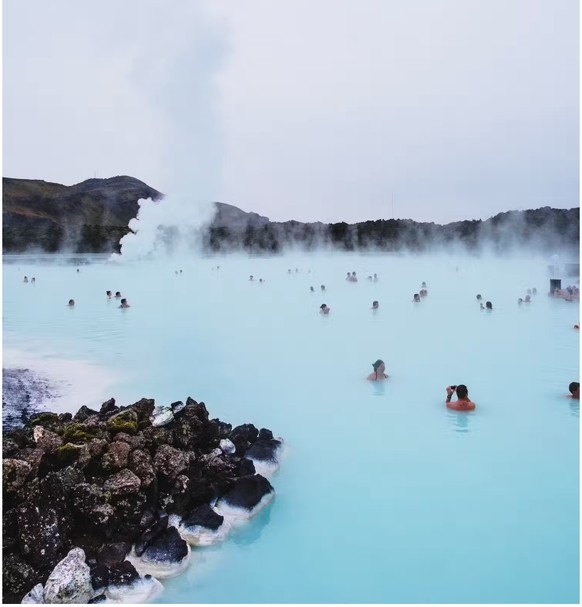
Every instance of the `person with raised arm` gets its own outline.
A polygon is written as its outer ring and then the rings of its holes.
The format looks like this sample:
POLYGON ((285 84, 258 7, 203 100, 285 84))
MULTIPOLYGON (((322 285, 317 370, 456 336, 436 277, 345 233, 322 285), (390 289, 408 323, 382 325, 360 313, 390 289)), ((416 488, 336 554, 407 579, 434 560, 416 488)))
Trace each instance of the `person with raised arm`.
POLYGON ((468 396, 468 390, 466 385, 451 385, 446 388, 447 395, 445 403, 448 409, 460 411, 467 411, 474 410, 476 406, 475 403, 470 400, 468 396), (452 397, 456 391, 457 397, 457 401, 451 401, 452 397))

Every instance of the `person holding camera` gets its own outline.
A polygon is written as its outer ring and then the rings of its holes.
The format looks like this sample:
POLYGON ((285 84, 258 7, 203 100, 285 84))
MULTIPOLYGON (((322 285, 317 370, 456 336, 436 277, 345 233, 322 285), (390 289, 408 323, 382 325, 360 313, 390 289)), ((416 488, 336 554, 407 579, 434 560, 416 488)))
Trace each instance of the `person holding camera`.
POLYGON ((459 411, 465 411, 474 410, 476 406, 468 397, 468 390, 466 385, 451 385, 446 388, 447 395, 445 403, 447 408, 459 411), (453 402, 450 401, 455 391, 457 395, 457 400, 453 402))

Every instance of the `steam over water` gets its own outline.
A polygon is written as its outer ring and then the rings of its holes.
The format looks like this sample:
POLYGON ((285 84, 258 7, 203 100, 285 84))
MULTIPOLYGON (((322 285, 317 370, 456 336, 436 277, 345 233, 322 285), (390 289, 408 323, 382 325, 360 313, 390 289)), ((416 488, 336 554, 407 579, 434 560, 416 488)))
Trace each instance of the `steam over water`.
POLYGON ((66 360, 82 360, 113 382, 104 391, 102 379, 87 382, 68 407, 72 411, 84 404, 95 406, 112 395, 123 405, 151 396, 161 405, 191 396, 205 402, 211 414, 235 425, 247 422, 270 429, 287 441, 280 470, 271 481, 278 495, 264 511, 217 546, 193 549, 192 564, 181 577, 165 580, 160 602, 241 603, 310 603, 329 602, 448 603, 579 602, 579 402, 566 398, 569 382, 579 380, 578 304, 547 297, 549 281, 545 259, 482 260, 467 258, 372 255, 309 256, 266 259, 233 257, 142 263, 110 263, 96 258, 87 266, 32 264, 24 258, 4 266, 4 367, 15 349, 33 365, 50 364, 60 379, 73 380, 66 360), (455 413, 444 408, 445 385, 465 383, 478 409, 473 413, 455 413), (364 381, 378 357, 385 361, 390 380, 379 384, 364 381), (106 290, 121 291, 132 307, 122 311, 104 295, 106 290), (539 291, 532 304, 518 307, 516 300, 534 286, 539 291), (493 302, 494 312, 479 311, 476 293, 493 302), (426 280, 429 294, 419 305, 410 302, 426 280), (345 282, 346 271, 357 271, 358 284, 345 282), (329 317, 318 314, 322 302, 331 307, 329 317), (23 284, 23 275, 36 276, 36 284, 23 284), (380 302, 379 312, 370 311, 373 299, 380 302), (77 301, 74 310, 65 306, 70 297, 77 301), (365 280, 377 272, 379 283, 365 280))

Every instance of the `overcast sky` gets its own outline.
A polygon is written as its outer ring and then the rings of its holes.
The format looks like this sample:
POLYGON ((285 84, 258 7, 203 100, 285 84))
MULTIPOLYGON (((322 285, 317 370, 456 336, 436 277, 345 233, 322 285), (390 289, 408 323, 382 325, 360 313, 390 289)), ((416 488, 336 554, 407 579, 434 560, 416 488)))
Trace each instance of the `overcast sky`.
POLYGON ((215 0, 206 2, 154 0, 3 0, 3 176, 49 180, 70 185, 94 176, 132 175, 172 197, 220 200, 277 220, 354 221, 392 217, 392 197, 395 217, 442 223, 464 218, 486 218, 500 211, 551 206, 565 208, 579 206, 579 9, 577 0, 215 0))

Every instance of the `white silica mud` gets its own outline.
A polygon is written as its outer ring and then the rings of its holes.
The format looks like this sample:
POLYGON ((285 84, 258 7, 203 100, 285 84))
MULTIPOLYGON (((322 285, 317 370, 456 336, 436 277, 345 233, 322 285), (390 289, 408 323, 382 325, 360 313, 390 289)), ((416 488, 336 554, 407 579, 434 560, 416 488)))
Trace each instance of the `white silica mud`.
MULTIPOLYGON (((206 404, 209 414, 235 426, 250 423, 285 439, 280 468, 269 480, 278 495, 254 515, 223 500, 217 508, 229 523, 240 520, 219 544, 192 547, 191 565, 179 576, 163 580, 164 590, 154 601, 173 603, 579 603, 579 402, 568 397, 568 383, 579 380, 579 303, 549 297, 548 259, 531 254, 501 258, 371 254, 317 255, 268 258, 232 256, 113 264, 98 260, 80 267, 24 261, 4 265, 4 348, 21 350, 42 361, 83 360, 114 379, 103 396, 101 382, 88 379, 68 410, 113 396, 123 406, 148 396, 164 407, 189 396, 206 404), (474 412, 455 412, 445 408, 445 386, 464 383, 477 406, 474 412), (366 380, 378 358, 385 361, 387 381, 366 380), (123 310, 105 295, 106 290, 120 291, 132 306, 123 310), (533 287, 538 291, 529 304, 516 303, 533 287), (411 303, 425 281, 427 294, 419 303, 411 303), (481 310, 476 295, 493 304, 493 311, 481 310), (36 285, 23 284, 23 275, 36 276, 36 285), (360 277, 357 283, 344 280, 348 271, 360 277), (328 316, 318 312, 324 302, 330 309, 328 316), (77 301, 73 310, 66 305, 70 297, 77 301)), ((563 275, 562 287, 579 283, 579 277, 563 275)), ((62 379, 70 380, 66 364, 57 367, 62 379)))
POLYGON ((210 529, 202 525, 189 525, 177 515, 171 515, 169 518, 169 524, 174 526, 178 529, 180 536, 192 546, 209 546, 224 541, 228 534, 231 528, 231 523, 223 517, 222 523, 215 529, 210 529))

